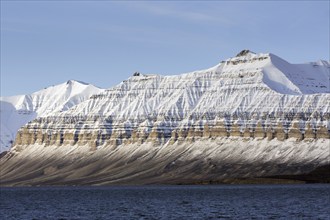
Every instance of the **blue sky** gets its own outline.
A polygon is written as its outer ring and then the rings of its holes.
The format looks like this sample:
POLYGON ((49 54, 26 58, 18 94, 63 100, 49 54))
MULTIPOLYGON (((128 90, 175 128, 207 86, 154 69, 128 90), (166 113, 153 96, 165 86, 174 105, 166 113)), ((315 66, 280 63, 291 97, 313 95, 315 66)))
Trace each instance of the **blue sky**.
POLYGON ((108 88, 131 76, 135 71, 168 75, 177 74, 211 67, 224 59, 234 56, 243 49, 249 49, 256 52, 271 52, 293 63, 300 63, 322 59, 329 60, 329 1, 195 1, 164 1, 158 2, 134 1, 12 1, 1 0, 1 96, 28 94, 48 86, 57 84, 73 79, 91 83, 102 88, 108 88))

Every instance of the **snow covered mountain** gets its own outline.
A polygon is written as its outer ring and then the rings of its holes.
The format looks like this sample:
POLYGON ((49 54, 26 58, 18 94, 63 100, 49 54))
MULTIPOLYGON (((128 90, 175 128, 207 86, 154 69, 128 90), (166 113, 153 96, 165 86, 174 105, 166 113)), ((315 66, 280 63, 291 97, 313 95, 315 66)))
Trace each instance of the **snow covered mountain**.
POLYGON ((0 164, 9 183, 17 183, 15 173, 10 173, 13 167, 22 173, 20 178, 25 180, 21 184, 65 183, 70 184, 105 184, 135 182, 144 183, 181 182, 183 176, 190 181, 206 179, 218 179, 238 176, 250 177, 266 175, 293 174, 309 171, 317 166, 329 163, 330 125, 330 62, 320 61, 303 64, 291 64, 272 53, 258 54, 245 50, 234 57, 223 61, 209 69, 173 76, 166 76, 136 73, 131 77, 118 85, 93 95, 88 99, 62 112, 58 111, 37 118, 20 129, 13 148, 0 164), (29 162, 29 168, 19 163, 28 159, 33 153, 34 162, 38 161, 38 165, 29 162), (34 180, 28 178, 34 173, 34 180), (36 166, 40 172, 35 174, 36 166), (75 160, 74 166, 69 164, 75 160), (43 158, 48 158, 47 164, 43 158))
MULTIPOLYGON (((209 69, 175 76, 147 75, 138 73, 114 87, 92 96, 89 100, 73 107, 64 112, 50 115, 38 119, 27 125, 25 129, 42 127, 41 133, 59 132, 63 125, 67 125, 66 129, 60 132, 61 142, 77 144, 75 142, 88 143, 96 146, 108 143, 120 144, 124 141, 136 137, 141 142, 153 138, 156 142, 165 143, 175 136, 181 136, 175 133, 185 133, 189 130, 193 133, 204 131, 206 125, 210 130, 220 123, 228 135, 234 134, 233 127, 238 127, 236 132, 242 133, 260 128, 264 137, 270 128, 275 136, 275 128, 282 126, 282 131, 277 132, 287 137, 293 125, 303 135, 309 126, 312 133, 321 128, 326 130, 329 126, 329 114, 330 110, 329 97, 329 63, 324 61, 301 65, 293 65, 272 54, 255 54, 248 51, 244 51, 237 56, 227 60, 209 69), (90 134, 96 138, 89 138, 90 134)), ((29 142, 21 141, 25 144, 34 144, 29 142)), ((50 134, 52 139, 57 137, 50 134)))
POLYGON ((16 134, 19 128, 37 117, 44 117, 52 113, 57 112, 65 111, 71 107, 84 101, 91 96, 104 90, 89 84, 72 80, 66 82, 59 85, 49 87, 29 95, 22 95, 7 97, 0 97, 0 114, 1 120, 0 127, 1 125, 0 142, 0 152, 4 151, 9 149, 16 136, 16 134))

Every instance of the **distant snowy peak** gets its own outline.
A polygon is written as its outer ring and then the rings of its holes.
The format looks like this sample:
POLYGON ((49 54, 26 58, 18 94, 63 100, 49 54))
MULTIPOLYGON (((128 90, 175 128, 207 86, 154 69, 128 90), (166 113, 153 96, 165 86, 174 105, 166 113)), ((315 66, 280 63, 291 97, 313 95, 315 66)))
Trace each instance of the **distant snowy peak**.
POLYGON ((44 116, 55 111, 62 111, 66 110, 75 105, 87 99, 94 94, 98 93, 103 91, 103 90, 93 85, 73 80, 70 80, 66 82, 58 85, 48 87, 42 90, 33 93, 29 95, 24 95, 8 97, 1 97, 0 101, 4 101, 12 104, 16 109, 36 112, 40 116, 44 116))
POLYGON ((98 88, 90 84, 85 83, 73 80, 68 81, 58 85, 48 87, 39 91, 26 95, 22 95, 7 97, 0 97, 0 115, 1 121, 0 125, 1 129, 0 138, 0 152, 9 149, 14 139, 19 128, 37 117, 49 115, 58 112, 65 111, 74 106, 88 99, 95 94, 103 91, 103 89, 98 88))

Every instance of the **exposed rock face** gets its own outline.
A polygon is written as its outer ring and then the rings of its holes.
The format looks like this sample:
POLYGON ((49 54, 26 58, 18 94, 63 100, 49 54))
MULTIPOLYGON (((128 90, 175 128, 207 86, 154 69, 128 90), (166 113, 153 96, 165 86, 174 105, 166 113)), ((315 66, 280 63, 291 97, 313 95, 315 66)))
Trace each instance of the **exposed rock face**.
MULTIPOLYGON (((159 175, 170 167, 176 156, 169 151, 163 155, 162 149, 167 148, 177 153, 183 167, 195 160, 196 165, 190 168, 192 180, 196 180, 218 176, 242 175, 246 170, 242 168, 248 163, 252 168, 248 175, 282 175, 285 169, 265 168, 266 164, 276 167, 291 163, 285 155, 296 152, 292 157, 296 163, 292 172, 298 172, 330 162, 327 148, 329 144, 330 124, 329 63, 322 61, 313 64, 293 65, 271 54, 253 54, 248 51, 242 51, 239 56, 229 59, 210 69, 176 76, 168 76, 136 74, 119 85, 98 94, 66 111, 37 118, 19 130, 11 155, 3 157, 7 160, 0 165, 8 170, 17 165, 14 161, 21 160, 33 152, 46 152, 60 155, 48 155, 55 160, 49 162, 49 168, 44 166, 46 162, 38 157, 43 169, 42 173, 46 175, 62 170, 55 161, 66 167, 70 157, 61 153, 71 149, 79 159, 92 152, 91 160, 105 160, 105 164, 116 163, 117 151, 136 150, 134 160, 140 160, 133 166, 151 167, 158 163, 162 163, 158 157, 149 157, 147 151, 166 158, 159 175), (211 167, 202 165, 198 168, 197 164, 205 159, 202 155, 196 156, 199 148, 218 153, 212 156, 217 161, 211 163, 222 168, 213 172, 205 171, 205 176, 195 173, 211 167), (220 153, 236 146, 244 146, 244 143, 254 149, 255 155, 239 157, 242 148, 237 148, 234 154, 220 153), (237 169, 230 171, 230 163, 237 164, 237 169), (284 151, 277 152, 282 146, 287 146, 284 151), (299 150, 299 146, 305 146, 304 151, 299 150), (142 166, 149 159, 153 161, 142 166), (259 143, 263 145, 258 152, 259 143), (266 154, 272 148, 271 155, 266 154), (189 150, 191 155, 184 153, 189 150), (177 152, 175 147, 182 150, 177 152), (9 156, 18 160, 9 159, 9 156), (51 147, 51 152, 47 151, 51 147)), ((124 166, 104 166, 105 172, 125 172, 124 166)), ((124 183, 126 178, 134 181, 134 171, 130 170, 132 177, 120 176, 121 180, 117 182, 110 178, 106 178, 109 183, 124 183)), ((146 180, 142 183, 165 182, 171 177, 146 180)), ((181 175, 190 175, 184 172, 173 171, 173 180, 181 175)), ((5 172, 6 178, 11 179, 7 184, 16 182, 14 176, 5 172)), ((121 163, 129 163, 130 158, 122 157, 121 163)), ((98 180, 92 183, 99 184, 103 180, 98 180)), ((84 166, 93 166, 87 161, 84 166)), ((33 183, 42 183, 41 179, 33 183)), ((60 183, 52 180, 51 184, 60 183)), ((67 183, 73 180, 68 177, 67 183)), ((88 184, 87 176, 84 183, 88 184)))
POLYGON ((250 51, 248 50, 243 50, 235 56, 238 56, 236 57, 243 56, 244 56, 250 53, 250 51))
POLYGON ((124 123, 119 123, 115 125, 103 123, 106 119, 97 117, 95 119, 83 119, 84 127, 77 127, 75 123, 71 124, 65 123, 65 118, 57 118, 56 125, 46 119, 39 119, 45 126, 41 127, 36 124, 30 123, 19 131, 16 139, 15 146, 17 150, 21 146, 27 146, 37 144, 44 144, 45 146, 54 145, 58 146, 65 145, 88 145, 95 149, 101 145, 110 145, 117 146, 130 143, 139 143, 150 142, 156 144, 183 142, 187 141, 192 142, 199 139, 206 138, 231 137, 260 138, 267 138, 269 141, 275 138, 282 141, 289 138, 294 138, 298 141, 305 139, 316 139, 321 138, 330 139, 328 127, 321 122, 308 122, 298 119, 296 121, 280 122, 274 120, 254 120, 240 121, 241 119, 233 119, 229 121, 221 120, 214 120, 210 123, 201 121, 186 128, 184 127, 179 128, 172 126, 159 127, 159 125, 149 126, 129 127, 124 123), (62 123, 61 127, 57 123, 62 123))

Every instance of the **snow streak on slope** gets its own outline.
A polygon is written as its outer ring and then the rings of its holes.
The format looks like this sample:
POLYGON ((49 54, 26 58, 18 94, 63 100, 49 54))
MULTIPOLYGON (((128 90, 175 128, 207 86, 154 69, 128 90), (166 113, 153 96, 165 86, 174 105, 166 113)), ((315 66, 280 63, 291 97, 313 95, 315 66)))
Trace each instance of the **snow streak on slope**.
POLYGON ((329 112, 329 105, 326 101, 329 96, 323 93, 329 93, 329 63, 316 67, 308 64, 302 65, 293 65, 271 54, 254 54, 250 52, 242 56, 231 58, 210 69, 176 76, 145 75, 133 76, 112 88, 75 107, 62 115, 95 115, 110 116, 121 120, 163 116, 168 116, 182 119, 190 115, 212 114, 212 112, 269 112, 296 109, 304 112, 311 108, 324 112, 329 112))
POLYGON ((326 93, 330 93, 329 83, 330 77, 329 73, 330 67, 329 62, 323 61, 316 62, 308 64, 303 64, 293 65, 278 57, 270 53, 271 61, 271 65, 264 67, 266 75, 270 78, 267 79, 276 78, 272 81, 277 83, 271 88, 282 93, 279 89, 287 87, 291 90, 292 94, 303 94, 326 93), (280 86, 276 89, 276 84, 280 86))
POLYGON ((1 121, 0 152, 8 150, 16 135, 19 128, 37 117, 46 116, 52 113, 60 111, 65 111, 74 106, 88 99, 92 95, 101 92, 102 90, 92 85, 72 80, 65 82, 65 83, 49 87, 29 95, 23 95, 8 97, 0 97, 1 110, 0 113, 1 121))

